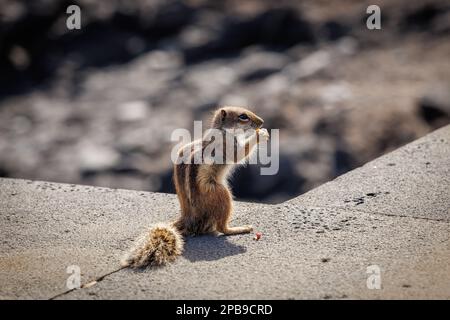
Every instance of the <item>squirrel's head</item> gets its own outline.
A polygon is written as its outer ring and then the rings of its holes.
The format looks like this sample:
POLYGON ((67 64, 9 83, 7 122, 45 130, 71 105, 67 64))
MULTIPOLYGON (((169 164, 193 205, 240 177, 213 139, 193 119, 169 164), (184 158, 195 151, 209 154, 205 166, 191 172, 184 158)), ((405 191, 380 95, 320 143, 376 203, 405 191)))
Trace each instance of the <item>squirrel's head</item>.
POLYGON ((255 129, 261 128, 264 122, 262 118, 258 117, 257 115, 250 111, 244 108, 240 107, 229 106, 225 106, 218 109, 214 114, 212 121, 212 128, 223 129, 240 129, 244 130, 255 129))

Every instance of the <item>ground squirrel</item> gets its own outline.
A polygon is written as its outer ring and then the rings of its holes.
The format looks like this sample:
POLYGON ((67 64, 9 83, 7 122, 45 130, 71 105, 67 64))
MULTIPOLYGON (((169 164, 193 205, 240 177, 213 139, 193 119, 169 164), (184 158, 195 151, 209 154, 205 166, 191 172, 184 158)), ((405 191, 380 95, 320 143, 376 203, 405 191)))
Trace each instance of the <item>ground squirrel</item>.
POLYGON ((232 195, 227 183, 227 178, 234 167, 246 161, 261 139, 267 140, 269 136, 267 129, 261 128, 264 121, 254 113, 244 108, 238 107, 222 107, 215 112, 212 119, 211 128, 221 135, 224 139, 212 139, 206 133, 201 140, 197 140, 180 148, 178 152, 178 160, 174 167, 174 182, 181 209, 181 214, 174 222, 152 226, 138 239, 122 261, 122 267, 144 267, 148 265, 162 265, 175 260, 182 252, 184 243, 183 236, 211 233, 222 233, 226 235, 231 235, 251 232, 254 229, 250 226, 230 227, 229 223, 233 208, 232 195), (224 160, 211 163, 193 161, 197 155, 203 160, 205 149, 218 142, 215 140, 220 140, 222 152, 218 158, 224 160), (239 138, 237 132, 244 132, 248 134, 239 138), (231 133, 232 141, 226 139, 227 133, 231 133), (181 163, 181 159, 188 160, 181 163))

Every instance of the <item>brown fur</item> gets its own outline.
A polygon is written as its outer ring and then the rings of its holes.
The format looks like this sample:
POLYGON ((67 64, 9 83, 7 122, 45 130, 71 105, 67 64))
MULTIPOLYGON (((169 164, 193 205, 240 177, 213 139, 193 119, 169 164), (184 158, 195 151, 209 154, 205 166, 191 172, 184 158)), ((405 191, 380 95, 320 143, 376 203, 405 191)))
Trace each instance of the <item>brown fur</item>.
POLYGON ((149 229, 136 240, 134 245, 130 250, 126 257, 121 262, 122 266, 137 268, 149 265, 154 266, 164 265, 165 264, 174 261, 176 257, 182 253, 184 241, 178 231, 170 225, 155 225, 149 229))
MULTIPOLYGON (((182 163, 174 166, 174 183, 181 210, 181 214, 172 226, 160 227, 151 229, 144 237, 139 239, 124 261, 124 265, 134 267, 141 267, 147 265, 160 265, 174 260, 182 252, 182 236, 203 234, 219 232, 228 235, 248 233, 253 230, 251 226, 231 227, 229 225, 233 209, 232 195, 227 184, 227 178, 234 164, 196 164, 192 163, 182 163)), ((221 130, 224 134, 227 129, 257 129, 262 126, 263 120, 253 113, 246 109, 237 107, 223 107, 216 111, 210 127, 221 130), (242 121, 239 117, 244 112, 250 120, 242 121)), ((202 152, 211 142, 204 140, 196 141, 181 148, 179 152, 180 158, 187 155, 189 159, 193 159, 196 152, 202 152), (200 150, 195 150, 194 145, 201 146, 200 150)), ((234 157, 235 164, 242 162, 246 159, 259 141, 259 133, 246 140, 243 160, 234 157)), ((234 141, 234 151, 239 145, 234 141)), ((224 142, 224 151, 227 147, 224 142)))
MULTIPOLYGON (((181 208, 181 215, 175 223, 175 227, 184 235, 192 235, 208 233, 219 232, 229 235, 234 234, 252 232, 252 226, 237 227, 231 228, 228 224, 231 217, 233 208, 232 201, 232 195, 227 184, 227 177, 231 169, 231 164, 182 164, 174 166, 174 182, 181 208)), ((224 130, 237 128, 248 129, 257 129, 263 124, 263 120, 253 113, 243 108, 235 107, 224 107, 215 112, 212 122, 212 128, 224 130), (239 120, 239 116, 244 113, 251 119, 245 123, 239 120)), ((247 158, 255 145, 251 146, 246 142, 244 157, 247 158)), ((193 144, 186 148, 182 148, 182 153, 190 151, 192 160, 196 152, 191 147, 193 144)), ((202 153, 207 144, 203 143, 201 151, 202 153)), ((235 163, 243 160, 234 158, 235 163)), ((233 147, 237 148, 236 142, 233 147)))

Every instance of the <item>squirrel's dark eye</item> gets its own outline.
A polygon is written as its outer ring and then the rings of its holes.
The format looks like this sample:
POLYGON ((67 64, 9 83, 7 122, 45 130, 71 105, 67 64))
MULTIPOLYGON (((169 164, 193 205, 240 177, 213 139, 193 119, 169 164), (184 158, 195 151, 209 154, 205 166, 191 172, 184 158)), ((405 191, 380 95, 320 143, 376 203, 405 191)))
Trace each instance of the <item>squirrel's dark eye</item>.
POLYGON ((241 114, 239 117, 239 119, 245 121, 249 120, 249 117, 245 114, 241 114))

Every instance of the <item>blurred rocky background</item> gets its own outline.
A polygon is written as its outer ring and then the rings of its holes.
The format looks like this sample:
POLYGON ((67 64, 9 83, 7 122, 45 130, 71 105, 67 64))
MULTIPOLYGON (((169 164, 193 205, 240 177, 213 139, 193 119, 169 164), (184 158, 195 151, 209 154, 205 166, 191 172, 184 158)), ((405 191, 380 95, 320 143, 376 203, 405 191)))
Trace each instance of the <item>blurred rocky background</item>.
POLYGON ((165 192, 173 192, 170 134, 176 128, 192 129, 194 120, 206 120, 217 105, 248 105, 266 120, 265 127, 280 129, 280 172, 274 176, 261 176, 257 166, 243 167, 231 182, 237 199, 278 202, 304 192, 450 122, 450 1, 412 1, 402 0, 380 1, 284 1, 200 0, 96 1, 92 0, 66 1, 49 0, 19 1, 0 0, 0 176, 165 192), (81 7, 81 30, 66 29, 66 7, 75 3, 81 7), (381 6, 382 30, 368 30, 366 9, 371 3, 381 6))

